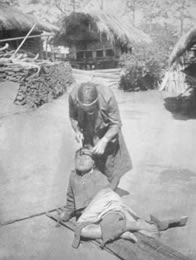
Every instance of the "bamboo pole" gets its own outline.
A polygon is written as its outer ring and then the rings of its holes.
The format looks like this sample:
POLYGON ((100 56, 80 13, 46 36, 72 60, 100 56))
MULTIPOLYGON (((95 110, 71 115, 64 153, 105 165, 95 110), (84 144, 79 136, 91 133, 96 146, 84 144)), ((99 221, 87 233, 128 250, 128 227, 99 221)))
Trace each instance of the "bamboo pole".
POLYGON ((26 40, 33 30, 35 28, 36 24, 34 24, 23 40, 15 51, 11 58, 15 58, 14 57, 22 46, 26 40))

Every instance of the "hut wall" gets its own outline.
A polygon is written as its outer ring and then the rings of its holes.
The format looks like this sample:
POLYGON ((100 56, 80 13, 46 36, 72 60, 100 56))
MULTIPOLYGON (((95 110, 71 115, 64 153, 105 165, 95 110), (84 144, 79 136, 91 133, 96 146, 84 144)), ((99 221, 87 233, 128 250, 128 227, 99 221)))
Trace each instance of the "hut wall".
POLYGON ((91 42, 87 44, 87 49, 89 50, 104 49, 113 49, 113 46, 110 41, 100 41, 98 42, 91 42))
POLYGON ((71 59, 76 60, 76 55, 77 49, 75 45, 71 45, 69 48, 70 54, 69 55, 71 59))
POLYGON ((72 66, 76 68, 89 70, 90 69, 102 69, 113 68, 117 67, 118 61, 119 48, 115 46, 114 47, 110 41, 102 41, 104 42, 98 41, 100 42, 78 42, 77 44, 73 45, 70 46, 70 55, 69 55, 72 60, 72 66))
POLYGON ((117 67, 118 63, 118 59, 121 53, 120 47, 107 39, 105 35, 102 35, 99 41, 76 41, 69 46, 70 48, 70 54, 69 56, 72 61, 72 66, 76 68, 89 70, 90 69, 102 69, 113 68, 117 67))
POLYGON ((41 53, 43 49, 42 42, 40 38, 40 37, 36 38, 31 38, 27 40, 26 41, 23 46, 23 50, 27 51, 28 52, 34 53, 35 54, 39 53, 39 54, 41 53))
POLYGON ((3 39, 3 33, 0 29, 0 39, 3 39))
MULTIPOLYGON (((27 39, 21 48, 21 50, 24 50, 28 52, 34 53, 36 54, 41 52, 42 50, 42 44, 40 36, 35 38, 31 38, 27 39)), ((27 35, 28 31, 10 30, 1 30, 0 33, 0 38, 3 39, 15 38, 20 37, 24 37, 27 35)), ((19 46, 23 39, 20 39, 16 40, 12 40, 6 42, 9 44, 10 49, 15 49, 19 46)), ((40 32, 35 32, 30 35, 38 35, 39 33, 40 32)), ((4 43, 0 44, 2 45, 6 44, 4 43)))
POLYGON ((115 51, 116 57, 120 57, 122 53, 122 51, 120 47, 121 46, 115 46, 115 51))

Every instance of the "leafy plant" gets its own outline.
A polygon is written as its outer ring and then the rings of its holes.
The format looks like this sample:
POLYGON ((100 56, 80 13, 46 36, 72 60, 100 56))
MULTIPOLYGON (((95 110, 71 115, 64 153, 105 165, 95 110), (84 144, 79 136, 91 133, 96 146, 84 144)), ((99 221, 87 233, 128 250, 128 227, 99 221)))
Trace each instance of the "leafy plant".
POLYGON ((127 54, 123 54, 120 59, 120 64, 124 69, 124 73, 121 78, 120 83, 120 88, 127 90, 142 90, 156 88, 164 73, 168 65, 168 59, 171 49, 176 41, 176 36, 175 32, 171 26, 165 25, 155 25, 151 24, 147 29, 143 27, 143 30, 147 32, 151 36, 152 40, 152 44, 144 46, 137 46, 133 47, 132 53, 127 54))
POLYGON ((124 73, 121 78, 120 83, 120 88, 122 88, 125 90, 144 90, 149 88, 153 88, 156 80, 156 75, 159 74, 158 68, 159 69, 157 62, 153 59, 152 55, 147 55, 146 51, 142 48, 138 49, 133 52, 133 54, 123 54, 120 60, 120 65, 124 67, 125 69, 124 73))

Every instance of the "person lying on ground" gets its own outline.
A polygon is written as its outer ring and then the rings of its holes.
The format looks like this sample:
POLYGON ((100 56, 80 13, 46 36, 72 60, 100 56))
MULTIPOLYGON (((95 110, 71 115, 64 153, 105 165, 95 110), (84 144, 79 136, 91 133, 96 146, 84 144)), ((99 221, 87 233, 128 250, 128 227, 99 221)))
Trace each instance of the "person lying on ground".
POLYGON ((86 148, 82 148, 76 152, 75 159, 75 170, 71 172, 67 194, 67 202, 63 212, 60 216, 59 221, 67 221, 72 217, 75 212, 84 212, 78 217, 77 224, 75 231, 75 238, 72 246, 76 248, 79 246, 80 236, 85 238, 94 239, 102 239, 104 245, 109 241, 119 238, 127 239, 135 242, 138 240, 132 232, 142 232, 149 236, 155 236, 159 233, 156 225, 147 222, 139 218, 134 211, 123 203, 119 195, 113 191, 105 175, 100 172, 95 166, 92 149, 86 148))

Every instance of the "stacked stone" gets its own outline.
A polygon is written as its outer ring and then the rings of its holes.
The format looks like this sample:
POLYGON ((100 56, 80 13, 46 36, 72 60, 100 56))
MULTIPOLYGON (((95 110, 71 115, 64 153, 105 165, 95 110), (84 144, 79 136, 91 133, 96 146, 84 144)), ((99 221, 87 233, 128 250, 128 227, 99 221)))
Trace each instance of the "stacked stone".
POLYGON ((69 63, 59 62, 61 63, 54 63, 49 65, 43 65, 38 74, 34 68, 28 71, 28 72, 21 80, 18 92, 14 102, 20 105, 27 105, 31 107, 38 107, 55 99, 61 95, 66 92, 67 88, 73 83, 72 71, 71 67, 69 63))

